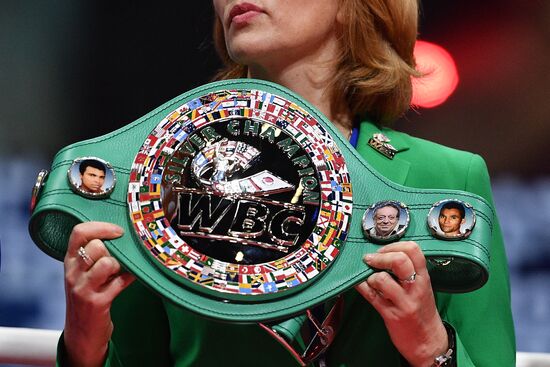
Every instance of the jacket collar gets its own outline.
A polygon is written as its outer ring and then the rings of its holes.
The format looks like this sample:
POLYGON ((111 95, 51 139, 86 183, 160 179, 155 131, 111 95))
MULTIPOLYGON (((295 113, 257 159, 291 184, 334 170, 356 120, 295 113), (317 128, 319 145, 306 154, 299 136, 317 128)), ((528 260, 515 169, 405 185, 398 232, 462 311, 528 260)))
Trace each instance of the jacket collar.
POLYGON ((380 127, 369 121, 363 121, 360 125, 359 135, 357 145, 357 151, 364 159, 380 173, 384 176, 397 183, 404 184, 406 180, 410 166, 410 162, 403 158, 402 152, 409 150, 410 147, 408 143, 406 134, 401 134, 387 127, 380 127), (368 144, 369 139, 376 133, 382 133, 390 139, 389 143, 398 151, 393 159, 389 159, 377 151, 368 144))

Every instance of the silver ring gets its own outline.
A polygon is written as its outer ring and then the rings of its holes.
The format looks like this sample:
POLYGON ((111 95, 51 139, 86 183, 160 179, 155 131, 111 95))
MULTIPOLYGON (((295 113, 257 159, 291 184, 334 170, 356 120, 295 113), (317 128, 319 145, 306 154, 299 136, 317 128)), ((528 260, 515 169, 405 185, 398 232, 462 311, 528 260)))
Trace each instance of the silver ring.
POLYGON ((417 274, 416 272, 413 272, 413 274, 407 278, 403 280, 400 280, 401 283, 405 283, 410 284, 415 282, 417 274))
POLYGON ((78 250, 78 254, 83 261, 89 266, 92 266, 94 262, 92 258, 88 255, 84 247, 80 246, 78 250))

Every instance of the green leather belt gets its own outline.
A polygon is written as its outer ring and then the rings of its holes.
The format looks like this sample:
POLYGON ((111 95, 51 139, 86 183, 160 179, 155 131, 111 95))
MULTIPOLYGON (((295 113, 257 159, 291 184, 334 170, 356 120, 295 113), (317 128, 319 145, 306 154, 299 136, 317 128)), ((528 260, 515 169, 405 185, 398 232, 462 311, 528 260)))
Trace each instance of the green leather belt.
POLYGON ((410 188, 393 183, 376 172, 314 107, 283 87, 264 81, 247 79, 215 82, 202 86, 175 98, 134 122, 107 135, 70 145, 58 153, 37 197, 29 227, 32 238, 43 251, 59 260, 63 260, 72 226, 85 221, 104 221, 118 224, 126 230, 122 238, 104 242, 110 253, 145 284, 166 298, 201 315, 234 322, 260 322, 290 317, 334 297, 365 279, 375 271, 362 262, 363 255, 378 250, 385 242, 372 240, 362 222, 365 211, 371 207, 371 217, 379 202, 401 203, 407 210, 408 220, 403 224, 404 240, 417 241, 428 260, 434 290, 450 292, 464 292, 478 289, 488 280, 489 250, 494 213, 489 202, 469 192, 410 188), (463 203, 475 218, 475 227, 465 235, 448 239, 434 232, 426 220, 435 204, 450 201, 463 203), (97 158, 115 172, 110 180, 114 190, 102 194, 88 193, 70 178, 75 176, 74 163, 88 157, 97 158), (242 175, 230 186, 227 179, 238 168, 244 172, 263 162, 269 169, 258 170, 250 177, 242 175), (229 217, 226 230, 222 231, 216 217, 229 217), (222 259, 216 259, 217 250, 223 251, 222 259), (267 150, 273 159, 261 158, 267 150), (293 200, 282 200, 289 191, 293 200), (234 235, 237 240, 228 239, 228 234, 234 235))

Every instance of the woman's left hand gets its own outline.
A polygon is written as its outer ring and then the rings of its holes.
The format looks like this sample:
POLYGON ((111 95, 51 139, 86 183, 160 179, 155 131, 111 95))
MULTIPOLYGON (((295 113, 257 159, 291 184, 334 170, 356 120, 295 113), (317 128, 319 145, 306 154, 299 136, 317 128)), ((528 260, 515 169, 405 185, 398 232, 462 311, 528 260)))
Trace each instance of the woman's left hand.
POLYGON ((356 290, 377 310, 383 319, 393 343, 404 358, 413 366, 432 366, 435 357, 448 351, 448 339, 446 331, 436 307, 429 274, 426 265, 426 260, 417 242, 396 242, 382 247, 377 253, 365 255, 364 261, 371 267, 383 270, 372 275, 364 282, 356 286, 356 290))

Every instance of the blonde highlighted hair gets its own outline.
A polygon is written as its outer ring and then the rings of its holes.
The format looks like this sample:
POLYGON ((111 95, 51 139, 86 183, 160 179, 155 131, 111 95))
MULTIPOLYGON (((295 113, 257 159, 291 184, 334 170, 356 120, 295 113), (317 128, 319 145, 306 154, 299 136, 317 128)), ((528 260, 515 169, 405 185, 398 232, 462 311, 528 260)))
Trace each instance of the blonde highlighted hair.
MULTIPOLYGON (((411 76, 420 76, 415 67, 413 53, 418 27, 418 0, 341 0, 342 23, 340 53, 335 61, 336 65, 333 77, 328 81, 333 110, 340 110, 337 105, 344 100, 352 115, 359 116, 368 115, 381 124, 393 121, 408 110, 412 94, 411 76)), ((216 76, 215 80, 247 77, 247 67, 234 62, 229 56, 226 48, 223 27, 217 16, 214 26, 214 40, 217 51, 225 65, 216 76)))

